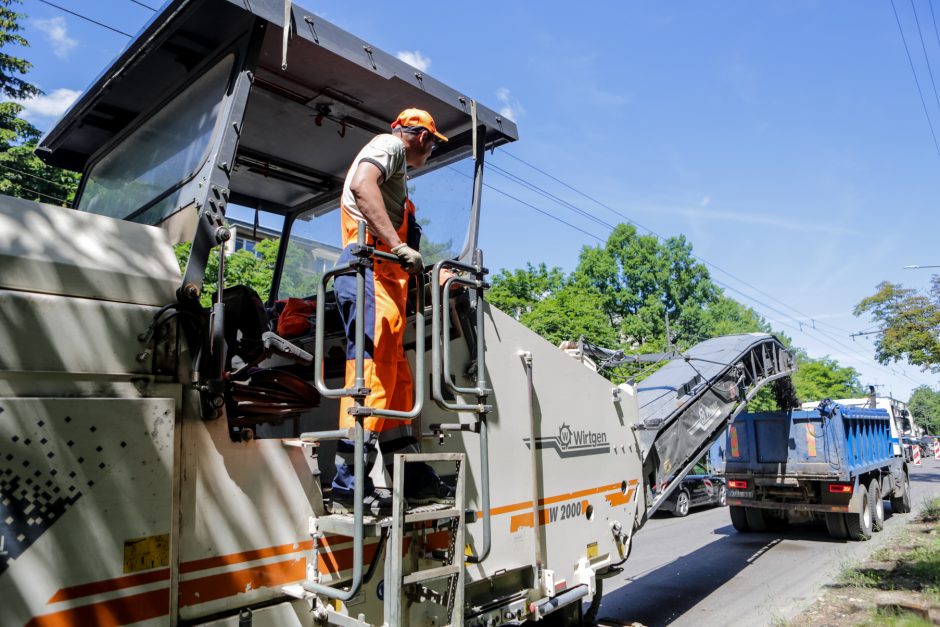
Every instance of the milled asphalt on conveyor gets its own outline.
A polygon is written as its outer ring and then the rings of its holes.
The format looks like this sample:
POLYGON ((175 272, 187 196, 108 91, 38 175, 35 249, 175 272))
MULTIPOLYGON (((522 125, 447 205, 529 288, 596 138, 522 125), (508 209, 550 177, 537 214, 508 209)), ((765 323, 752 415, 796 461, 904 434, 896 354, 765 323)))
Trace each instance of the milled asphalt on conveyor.
POLYGON ((634 538, 633 552, 621 573, 604 581, 605 596, 597 619, 600 625, 629 625, 635 621, 651 627, 666 625, 697 627, 735 624, 770 625, 793 617, 816 600, 823 586, 834 581, 841 570, 871 553, 904 527, 927 501, 940 495, 940 460, 924 459, 922 467, 909 465, 914 513, 891 516, 890 504, 886 503, 886 528, 867 542, 836 541, 829 537, 824 525, 795 525, 783 531, 738 534, 731 525, 728 508, 694 508, 686 519, 657 514, 634 538))

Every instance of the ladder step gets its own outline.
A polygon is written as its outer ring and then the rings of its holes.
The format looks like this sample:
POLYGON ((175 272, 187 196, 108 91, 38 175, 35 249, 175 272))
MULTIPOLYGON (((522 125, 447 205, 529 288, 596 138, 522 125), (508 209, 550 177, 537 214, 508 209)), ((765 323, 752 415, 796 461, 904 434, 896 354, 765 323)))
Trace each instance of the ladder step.
POLYGON ((461 517, 462 511, 454 507, 443 509, 436 509, 428 511, 417 511, 405 513, 404 520, 405 524, 410 523, 461 517))
POLYGON ((415 572, 404 576, 402 582, 406 585, 448 577, 459 573, 463 565, 457 564, 455 565, 450 565, 433 568, 415 572))

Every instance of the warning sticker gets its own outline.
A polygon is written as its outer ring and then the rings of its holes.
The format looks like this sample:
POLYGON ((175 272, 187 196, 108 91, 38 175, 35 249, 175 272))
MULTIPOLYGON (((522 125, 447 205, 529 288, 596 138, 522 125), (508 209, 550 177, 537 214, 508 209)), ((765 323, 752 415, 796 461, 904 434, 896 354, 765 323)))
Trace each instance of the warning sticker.
POLYGON ((598 544, 596 541, 587 545, 587 555, 588 559, 592 559, 597 557, 599 553, 598 548, 598 544))
POLYGON ((159 567, 165 567, 169 565, 169 549, 170 543, 169 534, 150 536, 125 540, 123 552, 123 573, 132 573, 159 567))

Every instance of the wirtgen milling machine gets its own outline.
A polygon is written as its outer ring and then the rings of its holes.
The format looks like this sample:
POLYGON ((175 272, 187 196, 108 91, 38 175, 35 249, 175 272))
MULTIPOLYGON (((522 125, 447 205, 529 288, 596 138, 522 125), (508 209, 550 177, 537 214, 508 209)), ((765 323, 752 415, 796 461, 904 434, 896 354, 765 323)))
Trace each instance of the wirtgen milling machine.
MULTIPOLYGON (((627 384, 614 389, 607 380, 484 302, 486 271, 478 243, 484 155, 518 136, 513 122, 286 0, 171 0, 73 106, 38 149, 45 162, 84 173, 74 210, 0 196, 0 625, 171 624, 340 625, 495 625, 527 619, 577 620, 611 566, 627 558, 633 533, 755 388, 790 371, 792 361, 772 336, 723 338, 700 358, 681 356, 663 369, 665 382, 645 392, 627 384), (467 175, 468 199, 451 207, 418 206, 436 262, 413 286, 406 347, 416 382, 413 426, 423 453, 396 457, 393 516, 332 515, 329 493, 336 439, 351 438, 363 447, 361 385, 343 389, 344 338, 330 287, 337 273, 355 274, 362 294, 364 271, 378 253, 363 244, 354 263, 335 266, 340 192, 347 169, 361 147, 407 106, 430 110, 448 141, 415 176, 447 167, 467 175), (198 304, 208 264, 225 265, 216 251, 256 246, 277 217, 280 246, 270 295, 212 279, 216 303, 208 310, 198 304), (456 489, 455 504, 407 508, 401 496, 401 465, 426 460, 456 489), (314 314, 309 332, 288 340, 275 334, 277 301, 304 296, 314 314), (343 396, 354 397, 358 428, 338 430, 338 405, 343 396), (174 253, 174 243, 193 242, 182 277, 174 253), (651 414, 643 418, 638 400, 646 393, 651 414), (456 273, 441 288, 443 270, 456 273)), ((380 466, 357 469, 358 491, 367 472, 386 480, 380 466)))

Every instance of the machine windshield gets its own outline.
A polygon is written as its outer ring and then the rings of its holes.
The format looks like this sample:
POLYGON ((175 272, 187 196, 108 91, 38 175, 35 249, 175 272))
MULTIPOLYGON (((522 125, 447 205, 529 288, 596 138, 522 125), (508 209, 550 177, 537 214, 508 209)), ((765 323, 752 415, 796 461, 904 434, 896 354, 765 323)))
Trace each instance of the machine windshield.
MULTIPOLYGON (((424 175, 409 182, 409 194, 417 209, 417 218, 422 230, 420 250, 427 266, 441 259, 458 257, 464 243, 469 223, 472 189, 472 161, 468 159, 424 175)), ((292 226, 278 292, 277 298, 306 297, 316 293, 316 286, 323 273, 334 266, 341 252, 340 223, 338 208, 318 216, 313 211, 299 216, 292 226)))
POLYGON ((78 206, 79 210, 150 224, 156 224, 179 208, 182 184, 195 173, 206 159, 211 139, 216 126, 234 61, 234 55, 228 55, 206 72, 117 145, 90 169, 78 206))

